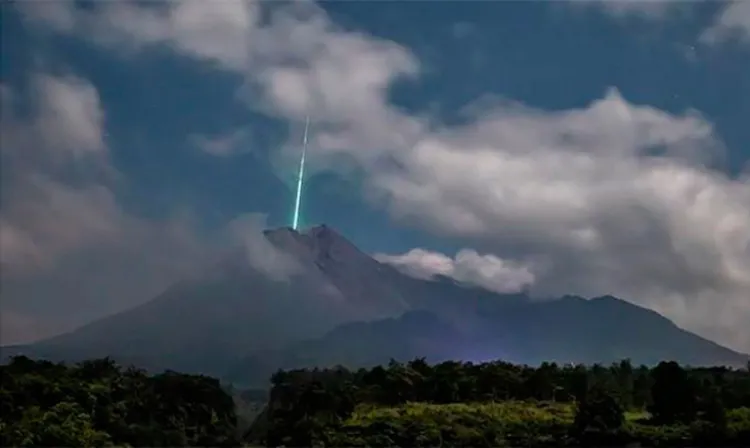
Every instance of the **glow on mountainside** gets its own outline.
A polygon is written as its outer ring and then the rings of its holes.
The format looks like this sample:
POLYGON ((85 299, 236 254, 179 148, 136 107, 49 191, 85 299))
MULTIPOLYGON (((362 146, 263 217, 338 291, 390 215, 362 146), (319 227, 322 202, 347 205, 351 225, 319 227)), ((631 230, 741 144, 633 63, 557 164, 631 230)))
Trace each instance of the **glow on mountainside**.
POLYGON ((301 197, 304 179, 304 171, 308 138, 309 120, 309 116, 306 119, 303 141, 303 146, 298 175, 296 195, 294 213, 292 227, 294 230, 298 230, 299 220, 299 216, 301 201, 301 197))

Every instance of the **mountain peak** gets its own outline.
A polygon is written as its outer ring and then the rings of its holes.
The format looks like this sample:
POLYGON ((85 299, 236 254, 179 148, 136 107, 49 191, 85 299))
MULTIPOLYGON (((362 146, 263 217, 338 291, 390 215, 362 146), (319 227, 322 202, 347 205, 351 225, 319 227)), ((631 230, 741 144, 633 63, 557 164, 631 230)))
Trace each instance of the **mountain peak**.
POLYGON ((321 225, 314 226, 309 229, 304 233, 311 236, 324 237, 337 237, 344 238, 332 228, 325 224, 319 224, 321 225))
POLYGON ((304 234, 308 239, 310 246, 314 251, 318 260, 331 259, 339 261, 352 261, 364 257, 370 258, 366 254, 362 253, 355 245, 333 229, 325 225, 320 225, 310 229, 304 234))
POLYGON ((313 258, 319 264, 326 264, 331 261, 350 263, 362 263, 363 259, 370 259, 370 257, 362 252, 351 242, 327 224, 322 224, 300 231, 287 227, 266 230, 264 233, 267 239, 278 248, 284 251, 313 258))
POLYGON ((346 240, 342 235, 326 224, 322 224, 302 230, 297 230, 287 226, 264 230, 264 235, 271 240, 278 240, 290 237, 299 240, 305 239, 326 240, 338 240, 336 239, 346 240))

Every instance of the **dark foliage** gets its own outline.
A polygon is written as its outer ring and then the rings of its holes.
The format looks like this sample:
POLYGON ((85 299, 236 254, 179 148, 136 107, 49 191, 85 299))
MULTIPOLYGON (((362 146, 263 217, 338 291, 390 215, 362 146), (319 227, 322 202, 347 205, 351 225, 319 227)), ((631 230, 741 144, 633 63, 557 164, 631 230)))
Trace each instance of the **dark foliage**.
POLYGON ((352 371, 345 369, 280 371, 273 376, 269 404, 252 431, 253 443, 263 443, 269 446, 409 446, 588 445, 625 445, 638 442, 649 446, 678 445, 749 445, 750 439, 750 372, 725 368, 685 369, 674 363, 662 363, 652 369, 643 366, 634 369, 627 360, 609 367, 545 364, 537 368, 499 362, 480 364, 452 362, 430 365, 421 358, 405 364, 392 362, 387 366, 352 371))
POLYGON ((697 387, 695 379, 691 379, 686 371, 675 362, 663 362, 654 368, 652 374, 653 379, 652 394, 653 402, 649 407, 649 411, 656 421, 669 424, 681 422, 685 423, 694 420, 697 414, 697 387))
POLYGON ((43 361, 34 361, 24 357, 16 357, 7 365, 0 366, 0 403, 2 415, 0 422, 0 446, 233 446, 237 444, 234 433, 236 424, 235 410, 232 397, 222 390, 218 380, 203 376, 187 375, 171 372, 150 376, 134 368, 122 369, 108 359, 88 361, 71 366, 43 361))
POLYGON ((586 433, 590 431, 597 432, 610 432, 618 430, 622 427, 625 421, 624 410, 615 397, 609 391, 599 386, 591 389, 578 404, 577 411, 574 423, 575 429, 579 434, 586 433))
POLYGON ((654 368, 633 367, 627 360, 608 367, 544 364, 536 368, 499 362, 481 364, 445 362, 432 366, 422 359, 351 371, 346 368, 280 371, 271 377, 272 390, 227 393, 214 378, 168 372, 153 377, 135 368, 123 369, 108 359, 65 365, 19 357, 0 367, 0 445, 14 446, 238 446, 237 400, 268 401, 245 435, 245 443, 279 446, 616 446, 639 444, 646 446, 750 446, 750 371, 721 368, 692 369, 665 362, 654 368))

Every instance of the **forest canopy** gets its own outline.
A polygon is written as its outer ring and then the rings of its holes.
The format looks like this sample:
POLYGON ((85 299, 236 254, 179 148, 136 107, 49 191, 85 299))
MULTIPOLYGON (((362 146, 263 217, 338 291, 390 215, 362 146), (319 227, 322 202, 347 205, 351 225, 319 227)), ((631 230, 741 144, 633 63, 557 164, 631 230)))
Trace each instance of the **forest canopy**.
POLYGON ((71 446, 82 447, 105 446, 237 446, 239 442, 235 436, 236 417, 233 398, 223 390, 218 380, 209 377, 168 372, 151 376, 136 368, 122 368, 109 359, 92 360, 73 365, 31 360, 25 357, 15 357, 6 365, 0 366, 0 446, 71 446))
POLYGON ((153 375, 132 367, 122 367, 107 358, 70 365, 17 357, 0 367, 0 444, 7 446, 261 446, 624 446, 636 443, 648 446, 750 446, 750 371, 725 368, 688 368, 668 361, 651 368, 624 361, 610 366, 559 365, 547 363, 534 367, 495 362, 479 364, 452 362, 429 365, 424 359, 354 370, 344 368, 279 371, 270 378, 270 391, 234 391, 214 378, 169 372, 153 375), (259 413, 248 430, 237 416, 253 402, 259 413))
POLYGON ((251 441, 271 446, 561 446, 623 446, 638 442, 646 446, 750 446, 750 372, 725 368, 684 368, 673 362, 663 362, 653 368, 632 366, 628 360, 609 366, 558 365, 546 363, 536 368, 500 362, 478 364, 453 362, 430 365, 423 359, 352 371, 344 368, 284 371, 273 375, 269 404, 248 435, 251 441))

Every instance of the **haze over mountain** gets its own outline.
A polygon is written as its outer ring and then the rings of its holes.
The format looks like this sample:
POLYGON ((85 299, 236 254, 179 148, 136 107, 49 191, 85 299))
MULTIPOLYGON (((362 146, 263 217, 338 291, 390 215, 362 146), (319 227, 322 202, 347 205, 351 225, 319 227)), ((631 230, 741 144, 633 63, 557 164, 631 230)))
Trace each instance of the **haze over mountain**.
POLYGON ((78 330, 24 347, 4 348, 4 355, 19 353, 69 360, 105 356, 153 369, 173 369, 216 374, 238 383, 261 384, 278 368, 343 364, 354 367, 412 358, 482 360, 496 359, 535 364, 544 361, 606 363, 628 358, 637 363, 654 363, 668 358, 693 365, 716 364, 743 365, 749 358, 683 330, 656 313, 610 296, 587 300, 576 296, 534 301, 523 294, 500 294, 443 277, 426 279, 410 276, 365 254, 330 227, 318 226, 301 233, 284 228, 264 232, 263 237, 274 250, 264 252, 267 263, 285 263, 285 276, 274 276, 259 270, 244 249, 235 251, 199 276, 178 283, 145 304, 83 326, 78 330))

